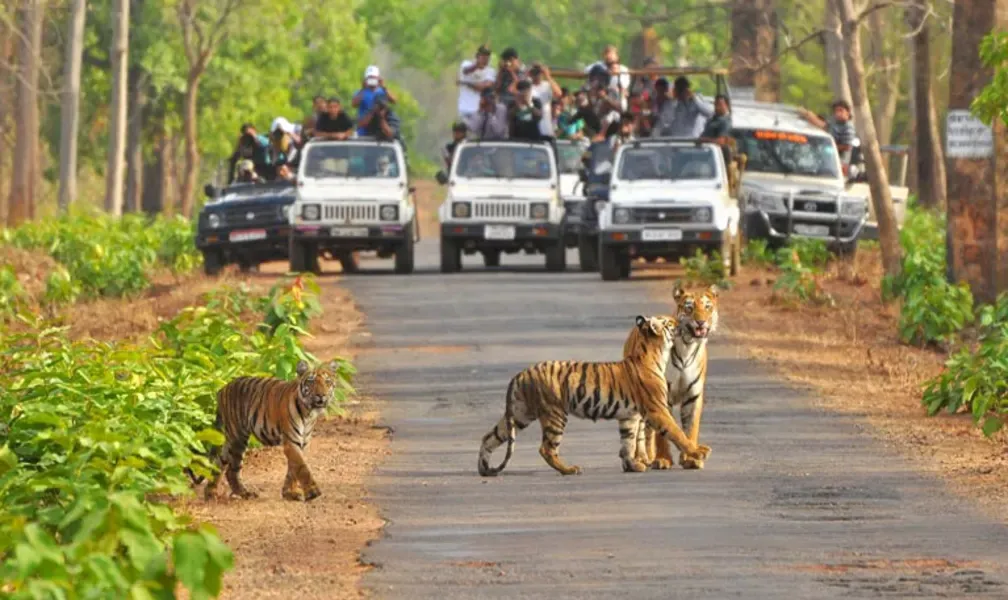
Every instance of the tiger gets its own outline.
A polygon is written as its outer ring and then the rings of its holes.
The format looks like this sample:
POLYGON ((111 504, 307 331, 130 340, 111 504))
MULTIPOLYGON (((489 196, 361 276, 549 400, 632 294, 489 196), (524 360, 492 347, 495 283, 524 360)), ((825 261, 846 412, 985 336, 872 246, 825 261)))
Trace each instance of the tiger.
MULTIPOLYGON (((205 489, 205 497, 208 501, 216 496, 221 473, 225 475, 233 495, 243 499, 257 498, 258 494, 244 486, 239 475, 242 461, 250 435, 254 435, 264 446, 273 447, 283 445, 288 467, 282 490, 282 498, 294 501, 310 501, 320 496, 321 492, 305 461, 303 453, 309 444, 317 420, 333 399, 338 382, 334 362, 311 370, 307 361, 301 360, 296 367, 297 379, 289 381, 268 377, 237 377, 218 391, 215 427, 225 435, 224 445, 210 450, 209 457, 217 469, 205 489)), ((189 472, 195 484, 200 484, 204 478, 189 472)))
MULTIPOLYGON (((708 360, 707 337, 717 329, 719 314, 718 302, 719 290, 714 284, 699 294, 685 291, 678 283, 673 292, 676 309, 675 319, 679 322, 666 375, 668 382, 668 407, 671 412, 673 405, 680 405, 680 414, 683 428, 692 444, 696 445, 699 441, 700 422, 703 409, 708 360)), ((637 457, 656 469, 662 470, 671 468, 674 464, 670 448, 665 440, 657 440, 653 429, 647 424, 641 425, 643 439, 636 447, 646 449, 646 455, 637 457)), ((640 343, 640 332, 633 330, 629 335, 624 346, 624 356, 629 356, 640 343)), ((688 469, 702 469, 705 462, 681 453, 679 462, 682 467, 688 469)))
POLYGON ((624 472, 643 472, 649 467, 643 458, 646 449, 634 447, 643 441, 640 424, 643 419, 674 444, 687 456, 696 461, 703 461, 710 454, 710 448, 690 442, 667 408, 665 369, 669 361, 677 320, 667 317, 646 317, 638 315, 635 322, 636 342, 622 362, 604 362, 547 361, 535 364, 518 373, 511 379, 506 392, 505 414, 482 439, 478 460, 478 473, 485 477, 497 475, 506 467, 513 453, 517 432, 538 419, 543 430, 539 453, 550 466, 563 475, 581 474, 582 468, 561 461, 558 451, 569 414, 580 418, 618 420, 620 436, 620 456, 624 472), (489 459, 493 451, 506 442, 507 446, 503 462, 497 467, 490 467, 489 459))

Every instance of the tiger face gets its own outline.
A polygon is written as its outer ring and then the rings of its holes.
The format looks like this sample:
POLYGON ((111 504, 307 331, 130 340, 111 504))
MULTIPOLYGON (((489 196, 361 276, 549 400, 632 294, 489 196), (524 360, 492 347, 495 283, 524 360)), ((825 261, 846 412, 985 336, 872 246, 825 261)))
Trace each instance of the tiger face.
POLYGON ((676 306, 676 315, 682 328, 687 335, 695 339, 704 339, 717 328, 718 320, 718 290, 716 286, 712 285, 701 294, 685 290, 677 284, 673 296, 676 306))
POLYGON ((313 410, 324 410, 334 397, 337 383, 334 363, 312 369, 306 361, 302 360, 298 364, 296 370, 299 383, 299 398, 303 404, 313 410))
POLYGON ((644 348, 658 346, 664 351, 671 348, 673 344, 678 323, 674 317, 668 316, 656 316, 646 317, 638 315, 636 319, 637 330, 641 333, 644 348))

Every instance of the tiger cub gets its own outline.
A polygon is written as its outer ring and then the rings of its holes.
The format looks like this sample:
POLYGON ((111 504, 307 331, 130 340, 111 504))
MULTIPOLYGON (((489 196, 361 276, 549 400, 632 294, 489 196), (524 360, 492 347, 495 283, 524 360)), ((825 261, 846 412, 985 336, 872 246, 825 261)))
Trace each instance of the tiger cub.
MULTIPOLYGON (((700 422, 703 409, 708 360, 707 340, 710 334, 716 330, 719 318, 718 303, 718 288, 712 285, 701 293, 688 292, 677 284, 672 295, 677 307, 675 318, 679 322, 667 370, 669 410, 679 404, 682 426, 692 444, 699 444, 700 422)), ((645 439, 636 447, 645 447, 646 455, 637 457, 657 469, 668 469, 674 464, 669 445, 663 440, 657 440, 651 427, 643 426, 642 432, 645 439)), ((685 469, 702 469, 705 462, 680 453, 679 464, 685 469)), ((624 356, 628 355, 638 343, 639 332, 631 332, 624 347, 624 356)))
MULTIPOLYGON (((216 495, 221 473, 226 476, 232 494, 244 499, 256 498, 257 494, 243 486, 239 476, 242 460, 251 433, 265 446, 283 446, 288 465, 282 492, 283 499, 309 501, 320 496, 321 492, 305 461, 303 453, 310 441, 316 421, 332 400, 338 383, 334 363, 311 370, 303 359, 296 367, 297 378, 293 381, 259 377, 239 377, 225 385, 217 394, 217 413, 215 427, 225 435, 224 445, 211 450, 210 457, 218 469, 206 487, 205 496, 208 500, 216 495)), ((194 483, 200 483, 203 478, 193 476, 194 483)))
POLYGON ((635 448, 642 418, 694 460, 703 461, 711 449, 691 443, 675 422, 667 407, 665 373, 677 324, 672 318, 637 316, 635 328, 639 332, 638 341, 622 361, 604 363, 549 361, 533 365, 515 375, 508 385, 504 417, 483 437, 478 460, 478 471, 481 476, 495 476, 503 470, 513 454, 516 433, 538 419, 543 430, 539 453, 549 465, 564 475, 581 473, 580 467, 564 464, 558 452, 569 414, 580 418, 618 420, 621 441, 620 456, 625 472, 640 472, 647 469, 647 462, 634 456, 639 452, 643 457, 644 448, 635 448), (497 467, 490 467, 489 459, 493 451, 506 442, 507 448, 503 462, 497 467))

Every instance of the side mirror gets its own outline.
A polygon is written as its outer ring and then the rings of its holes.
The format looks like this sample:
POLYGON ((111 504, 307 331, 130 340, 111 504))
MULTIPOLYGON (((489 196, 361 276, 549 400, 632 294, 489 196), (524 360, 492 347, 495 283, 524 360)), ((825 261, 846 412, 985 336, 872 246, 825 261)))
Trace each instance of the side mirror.
POLYGON ((207 198, 213 199, 216 194, 216 190, 212 184, 206 184, 204 187, 204 193, 207 198))
POLYGON ((449 181, 447 174, 443 170, 439 170, 435 176, 436 181, 441 185, 446 185, 449 181))

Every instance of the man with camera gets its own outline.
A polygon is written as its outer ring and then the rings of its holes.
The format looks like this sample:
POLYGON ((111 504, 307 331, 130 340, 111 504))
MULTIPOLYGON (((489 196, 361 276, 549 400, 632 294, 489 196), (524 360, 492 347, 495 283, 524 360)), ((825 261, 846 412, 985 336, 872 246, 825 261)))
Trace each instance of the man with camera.
MULTIPOLYGON (((373 108, 376 99, 381 98, 385 99, 387 103, 396 104, 396 99, 384 84, 384 81, 377 66, 371 64, 365 71, 362 88, 354 95, 351 102, 352 106, 357 107, 358 111, 357 117, 359 121, 373 108)), ((358 135, 366 135, 364 128, 358 128, 358 135)))
POLYGON ((470 116, 465 122, 470 136, 474 139, 481 140, 494 140, 507 139, 509 133, 508 112, 506 107, 501 103, 497 102, 496 96, 493 89, 487 88, 482 92, 478 111, 470 116))
POLYGON ((363 131, 365 135, 384 141, 398 140, 402 143, 400 132, 400 119, 388 105, 388 100, 382 96, 375 98, 371 110, 362 117, 358 123, 359 129, 363 131))
POLYGON ((229 165, 229 184, 234 181, 236 175, 235 168, 240 161, 250 161, 254 171, 262 176, 270 169, 269 137, 259 134, 251 123, 244 123, 240 130, 240 135, 234 152, 230 158, 229 165))

